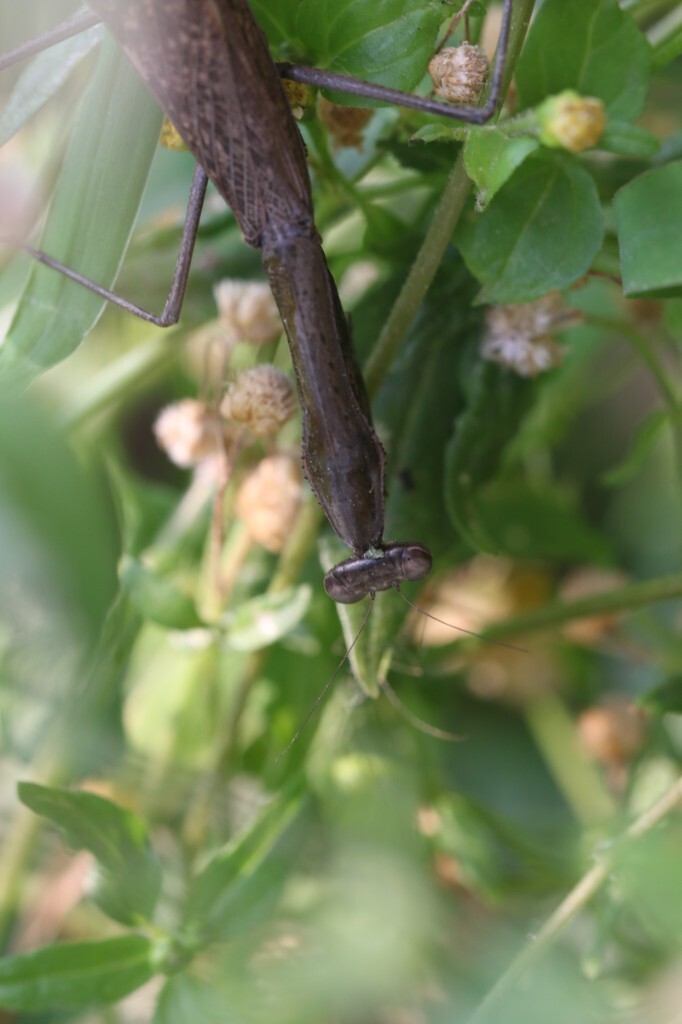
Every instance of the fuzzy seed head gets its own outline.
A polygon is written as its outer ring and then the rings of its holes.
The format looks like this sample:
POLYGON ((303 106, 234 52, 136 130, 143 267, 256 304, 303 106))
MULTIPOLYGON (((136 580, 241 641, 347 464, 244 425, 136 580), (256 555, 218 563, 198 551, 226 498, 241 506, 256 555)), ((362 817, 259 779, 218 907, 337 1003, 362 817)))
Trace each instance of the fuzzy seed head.
POLYGON ((320 119, 329 131, 335 148, 350 147, 361 150, 363 142, 362 131, 372 117, 374 111, 370 109, 336 105, 321 96, 318 99, 318 114, 320 119))
POLYGON ((584 97, 570 89, 548 98, 537 110, 540 127, 540 141, 549 147, 562 148, 574 153, 579 153, 596 145, 603 135, 607 121, 606 115, 602 101, 592 97, 584 97))
POLYGON ((560 292, 552 292, 532 302, 518 305, 491 307, 486 313, 486 330, 481 347, 482 358, 503 364, 521 376, 532 378, 561 364, 563 355, 561 347, 549 333, 578 322, 578 316, 572 311, 563 309, 563 300, 560 292))
POLYGON ((219 321, 232 341, 238 340, 261 344, 274 340, 282 332, 282 323, 275 303, 268 285, 264 283, 225 279, 214 288, 214 296, 218 307, 219 321))
POLYGON ((280 552, 292 530, 299 510, 302 493, 302 479, 297 459, 281 454, 264 458, 245 479, 236 495, 234 510, 237 517, 244 522, 252 539, 273 553, 280 552))
POLYGON ((202 402, 194 399, 185 399, 165 407, 157 417, 153 428, 158 445, 176 465, 186 468, 199 464, 222 450, 224 435, 224 427, 219 415, 211 408, 202 402))
POLYGON ((182 152, 187 151, 187 147, 184 141, 175 127, 169 119, 164 117, 159 140, 160 145, 172 152, 182 152))
POLYGON ((240 373, 230 386, 221 404, 221 414, 228 420, 247 428, 258 437, 273 437, 294 414, 296 409, 296 401, 294 389, 288 377, 270 364, 262 364, 240 373))
POLYGON ((436 95, 449 102, 460 105, 474 104, 479 97, 489 72, 488 58, 480 47, 464 42, 460 46, 444 48, 432 58, 428 70, 433 80, 436 95))

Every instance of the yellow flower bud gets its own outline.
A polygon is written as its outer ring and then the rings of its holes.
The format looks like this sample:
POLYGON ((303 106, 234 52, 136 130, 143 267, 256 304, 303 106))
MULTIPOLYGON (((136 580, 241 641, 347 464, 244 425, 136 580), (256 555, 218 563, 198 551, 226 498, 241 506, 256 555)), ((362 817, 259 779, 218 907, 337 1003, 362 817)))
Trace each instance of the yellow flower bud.
POLYGON ((172 152, 182 152, 187 150, 187 146, 177 130, 170 120, 164 117, 159 140, 160 145, 172 152))
POLYGON ((570 89, 548 98, 537 110, 540 127, 540 141, 549 147, 566 149, 573 153, 577 153, 595 146, 601 138, 605 130, 607 119, 602 100, 590 97, 584 97, 570 89))
POLYGON ((301 119, 305 113, 306 109, 310 106, 312 93, 310 87, 302 83, 292 81, 284 78, 282 82, 286 96, 293 114, 296 119, 301 119))

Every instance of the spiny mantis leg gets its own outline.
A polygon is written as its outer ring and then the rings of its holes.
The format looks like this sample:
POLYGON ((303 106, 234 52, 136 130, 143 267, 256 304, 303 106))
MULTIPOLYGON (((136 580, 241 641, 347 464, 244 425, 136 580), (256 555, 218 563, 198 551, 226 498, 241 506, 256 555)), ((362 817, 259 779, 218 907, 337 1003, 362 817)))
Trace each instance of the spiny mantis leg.
POLYGON ((412 95, 401 91, 370 83, 349 76, 307 66, 286 63, 276 65, 282 77, 299 83, 335 90, 362 97, 470 123, 480 125, 490 120, 497 111, 504 79, 506 57, 510 32, 513 0, 504 0, 504 9, 496 53, 493 75, 487 101, 482 107, 458 106, 439 101, 412 95))
POLYGON ((0 236, 0 244, 9 244, 30 254, 39 262, 47 266, 111 303, 145 321, 162 328, 172 326, 178 322, 186 290, 208 179, 202 167, 197 164, 194 171, 183 228, 182 237, 169 293, 162 314, 156 315, 100 285, 36 248, 19 240, 6 240, 0 236))
MULTIPOLYGON (((484 124, 496 113, 504 78, 505 62, 510 30, 513 0, 505 0, 492 80, 488 98, 484 106, 476 108, 453 105, 363 81, 352 77, 302 65, 286 64, 276 65, 282 77, 305 84, 342 91, 346 93, 447 117, 467 123, 484 124)), ((9 244, 30 254, 39 262, 58 272, 132 315, 161 328, 172 326, 178 322, 185 295, 208 179, 202 168, 196 165, 192 182, 180 247, 168 297, 161 315, 156 315, 102 286, 31 245, 19 240, 0 237, 0 244, 9 244)), ((46 33, 0 56, 0 71, 98 23, 100 18, 90 12, 82 12, 60 23, 46 33)))

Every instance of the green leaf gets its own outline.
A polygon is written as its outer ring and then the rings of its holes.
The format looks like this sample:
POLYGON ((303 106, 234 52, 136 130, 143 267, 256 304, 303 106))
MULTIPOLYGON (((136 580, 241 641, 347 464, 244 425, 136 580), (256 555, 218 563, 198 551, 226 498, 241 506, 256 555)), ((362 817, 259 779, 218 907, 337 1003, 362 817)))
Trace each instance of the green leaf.
POLYGON ((615 210, 620 250, 623 290, 627 297, 673 297, 682 294, 682 231, 680 225, 679 212, 682 208, 682 161, 677 161, 642 174, 620 190, 615 197, 615 210))
POLYGON ((276 799, 270 803, 251 827, 214 857, 190 885, 184 916, 184 927, 190 934, 195 933, 204 940, 208 938, 224 941, 251 927, 269 912, 292 868, 292 859, 301 855, 298 844, 287 844, 288 832, 301 813, 302 785, 298 779, 276 799))
POLYGON ((262 595, 242 603, 237 610, 226 617, 227 641, 230 647, 238 651, 253 651, 260 650, 276 642, 295 628, 307 612, 312 594, 310 586, 303 585, 276 593, 262 595))
POLYGON ((563 154, 538 153, 529 157, 514 173, 481 216, 462 223, 456 237, 468 267, 483 285, 478 301, 500 304, 525 302, 541 296, 554 289, 564 289, 585 274, 601 246, 603 234, 603 217, 594 180, 575 160, 563 154))
POLYGON ((102 872, 102 879, 93 898, 106 914, 127 925, 151 916, 160 890, 161 876, 159 863, 149 848, 146 825, 136 815, 95 794, 44 787, 33 783, 20 783, 18 789, 20 799, 30 809, 55 824, 71 848, 89 850, 95 857, 102 872))
POLYGON ((509 137, 502 128, 495 127, 471 128, 464 148, 464 157, 467 173, 479 190, 478 206, 487 205, 493 197, 529 155, 539 148, 539 142, 535 139, 524 137, 509 137))
POLYGON ((667 679, 662 683, 652 688, 638 698, 638 704, 654 714, 661 715, 668 713, 678 714, 682 713, 682 676, 677 675, 667 679))
POLYGON ((668 410, 656 410, 647 417, 639 426, 629 453, 622 463, 601 476, 603 481, 607 486, 619 486, 636 476, 644 467, 652 450, 665 428, 669 426, 670 418, 668 410))
POLYGON ((660 142, 656 137, 641 126, 610 119, 607 123, 606 128, 597 146, 599 150, 615 153, 626 156, 643 159, 649 159, 660 151, 660 142))
POLYGON ((204 971, 200 976, 195 977, 187 973, 178 973, 168 978, 159 997, 151 1024, 188 1024, 193 1021, 197 1024, 245 1024, 245 1017, 239 1008, 233 1007, 239 990, 231 978, 221 971, 222 963, 209 972, 204 971))
POLYGON ((74 69, 103 38, 103 26, 97 25, 71 38, 63 41, 39 53, 26 68, 17 81, 0 116, 0 146, 4 145, 58 90, 74 69))
MULTIPOLYGON (((114 44, 107 40, 102 48, 97 68, 66 154, 40 246, 49 255, 108 288, 113 285, 134 224, 158 138, 162 114, 135 72, 114 44)), ((104 304, 100 298, 51 269, 34 264, 24 293, 0 353, 0 383, 11 389, 23 388, 39 373, 71 354, 100 317, 104 304)))
POLYGON ((496 550, 520 560, 549 559, 595 563, 604 563, 611 553, 607 540, 584 521, 575 500, 558 487, 547 486, 540 488, 526 483, 498 480, 483 489, 475 497, 476 518, 485 536, 489 537, 496 550))
POLYGON ((498 471, 506 446, 514 437, 524 417, 536 400, 543 381, 525 379, 491 363, 479 362, 471 373, 468 401, 465 411, 458 417, 454 433, 447 447, 445 458, 445 494, 450 520, 475 549, 498 550, 499 538, 491 538, 479 513, 477 498, 480 490, 498 471))
MULTIPOLYGON (((361 0, 309 0, 254 0, 252 7, 271 44, 276 47, 286 44, 286 53, 307 63, 407 91, 412 91, 424 75, 429 60, 434 52, 438 30, 447 14, 439 4, 426 4, 421 0, 375 0, 371 3, 361 0)), ((359 102, 336 92, 333 97, 341 102, 359 102)), ((363 100, 363 106, 371 106, 370 101, 363 100)))
POLYGON ((124 556, 121 560, 119 571, 121 586, 133 605, 145 619, 169 629, 182 630, 199 628, 204 624, 197 613, 193 599, 178 588, 167 578, 131 556, 124 556))
POLYGON ((0 959, 0 1004, 4 1009, 32 1012, 46 1011, 51 1013, 59 1009, 73 1009, 115 1002, 147 982, 154 974, 152 942, 142 936, 130 935, 98 942, 57 945, 28 954, 0 959))
POLYGON ((648 43, 629 14, 623 11, 615 0, 546 0, 534 19, 523 52, 515 70, 515 76, 522 108, 535 106, 548 96, 572 89, 583 95, 601 99, 605 105, 608 116, 623 120, 634 120, 642 113, 651 74, 651 51, 648 43))

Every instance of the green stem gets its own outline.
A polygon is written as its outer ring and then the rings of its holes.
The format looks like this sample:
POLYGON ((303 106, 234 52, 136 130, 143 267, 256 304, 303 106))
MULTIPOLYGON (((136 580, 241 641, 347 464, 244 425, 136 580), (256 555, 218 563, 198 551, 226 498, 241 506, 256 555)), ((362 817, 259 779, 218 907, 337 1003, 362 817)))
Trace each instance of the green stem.
MULTIPOLYGON (((629 584, 608 592, 595 594, 572 602, 555 602, 489 627, 481 635, 481 641, 488 642, 498 641, 560 625, 574 620, 607 613, 632 610, 647 605, 682 597, 682 572, 671 575, 629 584)), ((456 648, 473 645, 474 641, 468 639, 455 642, 451 647, 456 648)))
POLYGON ((613 818, 617 810, 615 802, 602 782, 602 778, 577 738, 574 719, 569 715, 561 699, 555 695, 550 694, 530 702, 525 709, 526 721, 544 758, 565 798, 582 824, 588 827, 597 826, 613 818))
POLYGON ((616 852, 620 852, 623 845, 633 843, 651 830, 682 801, 682 778, 679 778, 656 803, 631 824, 618 844, 613 844, 608 852, 584 876, 548 919, 533 939, 532 944, 526 946, 485 997, 467 1024, 481 1024, 485 1020, 501 1019, 499 1005, 508 995, 516 983, 526 972, 547 950, 568 925, 586 905, 608 878, 613 868, 616 852))
MULTIPOLYGON (((470 188, 470 183, 465 170, 461 153, 453 168, 424 240, 396 302, 382 330, 372 353, 364 369, 364 378, 370 398, 376 394, 393 361, 396 357, 434 278, 457 224, 470 188)), ((520 0, 515 5, 505 69, 504 95, 512 76, 513 69, 521 49, 535 0, 520 0)))

